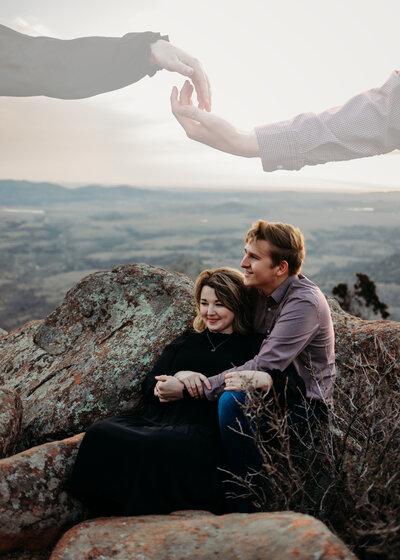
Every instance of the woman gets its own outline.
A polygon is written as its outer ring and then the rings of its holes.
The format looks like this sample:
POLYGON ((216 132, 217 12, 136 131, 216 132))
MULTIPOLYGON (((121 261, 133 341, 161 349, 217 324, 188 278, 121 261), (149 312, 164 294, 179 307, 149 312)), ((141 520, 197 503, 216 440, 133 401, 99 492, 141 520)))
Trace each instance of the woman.
POLYGON ((156 513, 162 514, 181 509, 206 509, 217 513, 221 511, 221 494, 219 480, 220 445, 216 403, 201 398, 202 384, 196 389, 188 382, 179 381, 173 374, 182 370, 196 370, 204 376, 203 380, 237 364, 243 363, 257 353, 263 337, 251 333, 251 307, 248 292, 244 286, 242 274, 234 269, 219 268, 203 271, 197 279, 195 287, 195 300, 197 311, 193 330, 186 332, 166 347, 152 370, 143 381, 141 405, 131 413, 99 421, 88 430, 81 445, 69 485, 69 490, 95 509, 96 514, 134 515, 156 513))

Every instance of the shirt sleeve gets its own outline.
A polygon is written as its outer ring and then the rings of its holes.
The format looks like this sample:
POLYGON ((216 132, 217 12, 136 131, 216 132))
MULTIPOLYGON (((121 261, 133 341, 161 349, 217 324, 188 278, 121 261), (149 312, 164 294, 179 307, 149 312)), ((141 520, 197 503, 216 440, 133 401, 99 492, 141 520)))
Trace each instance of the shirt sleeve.
POLYGON ((212 389, 204 388, 206 399, 215 400, 223 393, 225 385, 225 374, 232 371, 258 370, 262 371, 283 370, 287 368, 309 343, 312 338, 319 328, 318 312, 316 306, 311 302, 294 298, 285 305, 269 337, 265 339, 258 354, 253 358, 242 365, 228 370, 216 376, 208 378, 212 389))
POLYGON ((300 114, 291 120, 258 127, 255 129, 264 171, 273 171, 279 169, 298 170, 307 165, 315 165, 333 161, 347 160, 387 153, 400 147, 400 71, 394 71, 382 87, 369 90, 354 97, 342 106, 330 109, 319 114, 309 113, 300 114))
POLYGON ((159 33, 148 32, 140 33, 130 33, 122 37, 89 37, 65 40, 48 37, 33 37, 19 33, 0 24, 0 96, 34 96, 41 95, 64 99, 77 99, 84 98, 124 87, 137 81, 146 75, 152 75, 160 68, 150 65, 150 44, 162 38, 159 33))

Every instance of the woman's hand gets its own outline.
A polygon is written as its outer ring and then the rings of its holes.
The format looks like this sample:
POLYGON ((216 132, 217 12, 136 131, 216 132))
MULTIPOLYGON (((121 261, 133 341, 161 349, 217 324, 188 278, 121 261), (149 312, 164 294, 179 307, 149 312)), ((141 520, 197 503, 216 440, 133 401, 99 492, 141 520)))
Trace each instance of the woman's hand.
POLYGON ((169 71, 177 72, 191 79, 195 87, 199 105, 199 109, 211 110, 211 87, 207 76, 198 60, 180 49, 176 47, 167 41, 160 39, 150 45, 151 53, 150 65, 156 65, 169 71))
POLYGON ((272 378, 269 373, 262 371, 234 371, 236 372, 227 373, 225 377, 225 391, 244 391, 250 387, 256 389, 261 389, 267 392, 272 388, 273 382, 272 378))
POLYGON ((191 98, 193 87, 187 80, 182 89, 178 99, 178 89, 174 87, 171 94, 171 104, 172 112, 185 131, 189 138, 197 141, 219 150, 236 155, 247 157, 255 157, 259 156, 259 148, 255 132, 244 132, 240 131, 223 119, 213 114, 207 113, 193 106, 191 98))
POLYGON ((209 390, 211 389, 211 385, 207 377, 199 372, 185 371, 181 371, 176 373, 174 377, 176 378, 185 385, 188 391, 190 396, 196 398, 202 398, 204 395, 204 391, 203 382, 209 390))
POLYGON ((177 400, 182 399, 183 395, 183 390, 184 384, 173 376, 161 375, 154 378, 157 379, 157 383, 154 389, 154 395, 159 398, 160 402, 168 402, 177 400))

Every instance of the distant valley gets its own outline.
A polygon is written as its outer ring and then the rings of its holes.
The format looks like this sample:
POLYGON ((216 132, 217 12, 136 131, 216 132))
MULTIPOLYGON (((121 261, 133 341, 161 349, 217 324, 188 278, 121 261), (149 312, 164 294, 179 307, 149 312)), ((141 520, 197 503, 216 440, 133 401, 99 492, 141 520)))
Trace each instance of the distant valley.
POLYGON ((327 293, 339 282, 355 283, 355 272, 365 272, 377 283, 379 297, 388 304, 392 320, 400 321, 400 192, 374 192, 355 194, 284 191, 245 192, 221 190, 209 191, 183 191, 149 190, 124 186, 109 188, 98 186, 69 189, 56 185, 23 181, 0 181, 0 328, 9 331, 29 320, 43 318, 61 302, 67 290, 87 274, 131 262, 144 262, 184 272, 193 277, 203 268, 225 264, 239 267, 245 233, 255 219, 262 218, 272 221, 285 221, 301 227, 306 237, 307 256, 304 272, 327 293))

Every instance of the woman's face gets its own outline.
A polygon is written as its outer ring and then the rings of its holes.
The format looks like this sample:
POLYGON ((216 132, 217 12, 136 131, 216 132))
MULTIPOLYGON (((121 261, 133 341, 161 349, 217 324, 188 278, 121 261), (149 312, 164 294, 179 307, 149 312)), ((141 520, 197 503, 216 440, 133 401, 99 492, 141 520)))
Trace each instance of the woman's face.
POLYGON ((220 302, 217 297, 214 289, 209 286, 204 286, 201 291, 200 298, 200 310, 201 316, 208 329, 212 332, 215 332, 227 334, 231 334, 233 330, 232 324, 234 319, 234 313, 220 302))

